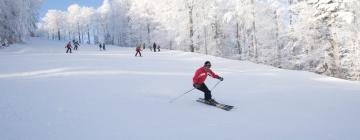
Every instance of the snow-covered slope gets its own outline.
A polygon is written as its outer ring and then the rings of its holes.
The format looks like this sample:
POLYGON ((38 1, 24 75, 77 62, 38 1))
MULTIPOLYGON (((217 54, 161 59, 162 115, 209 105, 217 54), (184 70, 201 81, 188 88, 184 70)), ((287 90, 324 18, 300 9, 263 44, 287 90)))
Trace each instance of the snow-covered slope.
MULTIPOLYGON (((0 50, 0 140, 147 140, 298 140, 360 140, 360 121, 360 83, 326 77, 307 72, 283 70, 271 67, 245 62, 191 53, 165 50, 159 53, 155 53, 148 50, 143 51, 144 57, 134 57, 135 52, 133 48, 123 48, 108 46, 106 51, 99 51, 97 46, 81 46, 79 51, 69 54, 65 54, 65 42, 53 42, 40 39, 32 39, 28 45, 20 45, 0 50), (211 60, 213 66, 212 70, 226 79, 213 91, 214 98, 220 102, 236 106, 236 108, 229 112, 195 102, 196 99, 203 96, 201 92, 195 90, 173 103, 168 103, 171 99, 192 88, 192 77, 195 70, 207 60, 211 60)), ((218 81, 209 77, 206 83, 210 88, 218 81)))

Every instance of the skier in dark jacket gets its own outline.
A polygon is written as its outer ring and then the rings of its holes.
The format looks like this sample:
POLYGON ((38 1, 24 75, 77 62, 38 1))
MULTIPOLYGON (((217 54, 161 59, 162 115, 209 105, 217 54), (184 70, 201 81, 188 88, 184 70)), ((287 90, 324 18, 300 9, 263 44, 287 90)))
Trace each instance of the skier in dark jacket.
POLYGON ((204 66, 197 69, 193 78, 193 86, 197 89, 203 92, 204 92, 204 99, 210 103, 217 103, 212 97, 211 92, 205 84, 206 83, 204 83, 208 75, 214 77, 212 78, 220 79, 218 80, 223 81, 224 79, 213 72, 210 68, 211 68, 211 64, 210 61, 206 61, 204 64, 204 66))
POLYGON ((106 50, 105 43, 103 43, 103 47, 102 45, 104 52, 106 50))
POLYGON ((156 52, 156 50, 157 46, 155 42, 154 41, 153 48, 154 52, 156 52))
POLYGON ((80 46, 79 42, 75 41, 73 42, 74 46, 74 50, 77 50, 78 48, 78 46, 80 46))
POLYGON ((71 42, 70 40, 66 46, 64 47, 67 48, 67 49, 66 53, 70 53, 68 52, 72 53, 72 49, 71 42))
POLYGON ((100 42, 99 46, 100 52, 102 49, 102 44, 100 42))

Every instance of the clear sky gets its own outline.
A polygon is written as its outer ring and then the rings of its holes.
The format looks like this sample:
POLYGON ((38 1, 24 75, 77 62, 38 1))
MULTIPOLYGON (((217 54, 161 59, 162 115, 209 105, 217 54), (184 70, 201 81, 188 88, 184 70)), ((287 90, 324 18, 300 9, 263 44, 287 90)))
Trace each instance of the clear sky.
POLYGON ((44 0, 41 8, 39 13, 40 18, 41 18, 46 14, 49 9, 65 10, 66 10, 69 5, 74 4, 78 4, 82 6, 97 7, 101 5, 103 0, 44 0))

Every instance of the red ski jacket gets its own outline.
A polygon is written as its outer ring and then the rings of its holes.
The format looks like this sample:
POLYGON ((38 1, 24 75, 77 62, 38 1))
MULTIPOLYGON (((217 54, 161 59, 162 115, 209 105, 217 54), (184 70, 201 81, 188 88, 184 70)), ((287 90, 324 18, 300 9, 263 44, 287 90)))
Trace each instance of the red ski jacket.
POLYGON ((209 69, 206 72, 205 67, 200 67, 202 68, 197 69, 193 78, 193 84, 203 84, 209 74, 211 76, 214 78, 218 78, 218 75, 217 75, 209 69))
POLYGON ((71 44, 69 42, 66 46, 66 48, 72 48, 71 44))

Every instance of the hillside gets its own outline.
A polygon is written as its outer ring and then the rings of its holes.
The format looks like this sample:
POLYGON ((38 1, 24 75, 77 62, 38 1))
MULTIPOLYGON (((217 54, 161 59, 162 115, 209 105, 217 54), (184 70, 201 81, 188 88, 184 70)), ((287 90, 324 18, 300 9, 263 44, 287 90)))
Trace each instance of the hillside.
MULTIPOLYGON (((109 46, 107 51, 99 51, 97 46, 84 45, 77 51, 71 54, 65 54, 65 42, 56 42, 33 38, 27 45, 23 44, 0 50, 0 140, 98 140, 102 139, 137 140, 295 140, 358 140, 360 136, 358 132, 360 128, 360 83, 323 76, 308 72, 284 70, 245 61, 232 60, 192 53, 166 50, 156 53, 146 50, 142 52, 144 57, 134 57, 135 52, 134 48, 125 48, 109 46), (196 69, 201 66, 207 59, 212 62, 212 70, 225 78, 213 92, 213 96, 217 101, 237 107, 229 112, 195 102, 196 99, 204 95, 199 91, 193 91, 171 104, 170 100, 192 88, 192 77, 196 69)), ((206 83, 210 88, 219 80, 208 77, 206 83)))

